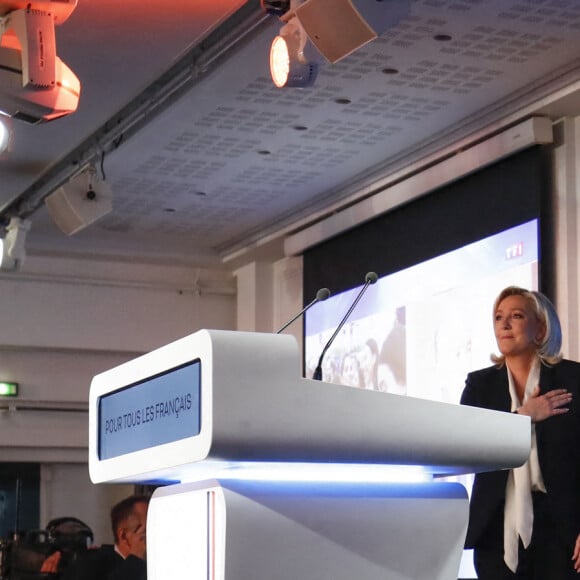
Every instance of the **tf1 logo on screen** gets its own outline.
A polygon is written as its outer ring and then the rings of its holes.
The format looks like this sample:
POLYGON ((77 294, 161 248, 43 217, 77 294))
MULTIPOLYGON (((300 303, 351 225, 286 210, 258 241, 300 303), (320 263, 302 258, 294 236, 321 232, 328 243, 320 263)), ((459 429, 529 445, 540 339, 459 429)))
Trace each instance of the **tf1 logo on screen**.
POLYGON ((505 256, 507 260, 508 260, 524 256, 524 242, 518 242, 506 248, 505 252, 505 256))

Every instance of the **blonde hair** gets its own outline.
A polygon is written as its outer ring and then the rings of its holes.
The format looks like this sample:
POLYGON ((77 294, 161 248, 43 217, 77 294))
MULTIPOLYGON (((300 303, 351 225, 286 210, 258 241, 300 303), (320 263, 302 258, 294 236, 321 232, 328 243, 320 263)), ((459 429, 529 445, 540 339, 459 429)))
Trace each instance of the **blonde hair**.
MULTIPOLYGON (((539 292, 535 291, 531 291, 515 286, 509 286, 500 292, 493 305, 493 316, 494 316, 501 302, 506 298, 510 296, 522 296, 531 308, 537 318, 545 327, 545 332, 543 338, 537 345, 537 354, 541 361, 546 364, 556 364, 562 360, 561 348, 562 340, 562 334, 560 321, 554 305, 546 296, 539 292)), ((492 354, 491 359, 496 365, 501 366, 505 363, 505 356, 492 354)))

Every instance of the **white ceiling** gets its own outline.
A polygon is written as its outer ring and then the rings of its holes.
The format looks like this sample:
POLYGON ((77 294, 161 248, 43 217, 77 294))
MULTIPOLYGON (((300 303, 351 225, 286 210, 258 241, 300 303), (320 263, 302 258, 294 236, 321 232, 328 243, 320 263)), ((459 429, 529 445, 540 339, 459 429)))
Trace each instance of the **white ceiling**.
POLYGON ((33 220, 27 246, 29 253, 143 260, 166 260, 202 266, 231 267, 228 257, 308 222, 373 181, 482 130, 515 121, 536 112, 557 116, 580 113, 580 0, 410 0, 410 15, 393 29, 337 64, 323 66, 312 89, 274 89, 268 74, 268 47, 281 25, 275 17, 263 15, 258 1, 226 0, 80 0, 74 14, 56 30, 59 57, 82 79, 80 109, 69 117, 34 127, 14 121, 12 149, 0 159, 0 214, 25 216, 33 220), (114 211, 76 235, 66 237, 52 224, 41 199, 93 158, 114 190, 114 211), (437 35, 449 35, 449 41, 436 40, 437 35))

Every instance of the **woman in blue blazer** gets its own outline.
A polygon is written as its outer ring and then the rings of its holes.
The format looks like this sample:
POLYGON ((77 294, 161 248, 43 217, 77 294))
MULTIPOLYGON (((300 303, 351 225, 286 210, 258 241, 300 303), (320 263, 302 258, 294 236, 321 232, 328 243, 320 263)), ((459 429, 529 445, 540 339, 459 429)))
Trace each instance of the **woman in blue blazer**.
POLYGON ((552 304, 543 294, 509 286, 501 292, 493 305, 494 330, 500 355, 491 357, 495 365, 469 374, 461 400, 462 404, 527 415, 531 418, 532 444, 530 456, 524 465, 514 469, 476 474, 471 496, 469 525, 465 544, 467 548, 474 548, 474 564, 480 580, 502 580, 516 577, 537 580, 561 580, 580 577, 580 363, 561 359, 561 324, 552 304))

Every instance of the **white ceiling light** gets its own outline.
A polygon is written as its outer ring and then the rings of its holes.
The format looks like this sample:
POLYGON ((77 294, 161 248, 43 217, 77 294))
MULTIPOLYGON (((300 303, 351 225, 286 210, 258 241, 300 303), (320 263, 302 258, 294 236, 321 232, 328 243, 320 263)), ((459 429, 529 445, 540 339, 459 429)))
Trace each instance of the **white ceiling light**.
POLYGON ((6 233, 4 238, 0 238, 0 270, 6 270, 13 271, 17 270, 21 267, 25 257, 25 243, 26 235, 30 228, 30 221, 16 217, 12 217, 6 229, 6 233))
POLYGON ((5 117, 3 118, 0 114, 0 155, 8 149, 11 139, 12 133, 11 129, 9 125, 9 118, 5 117))

